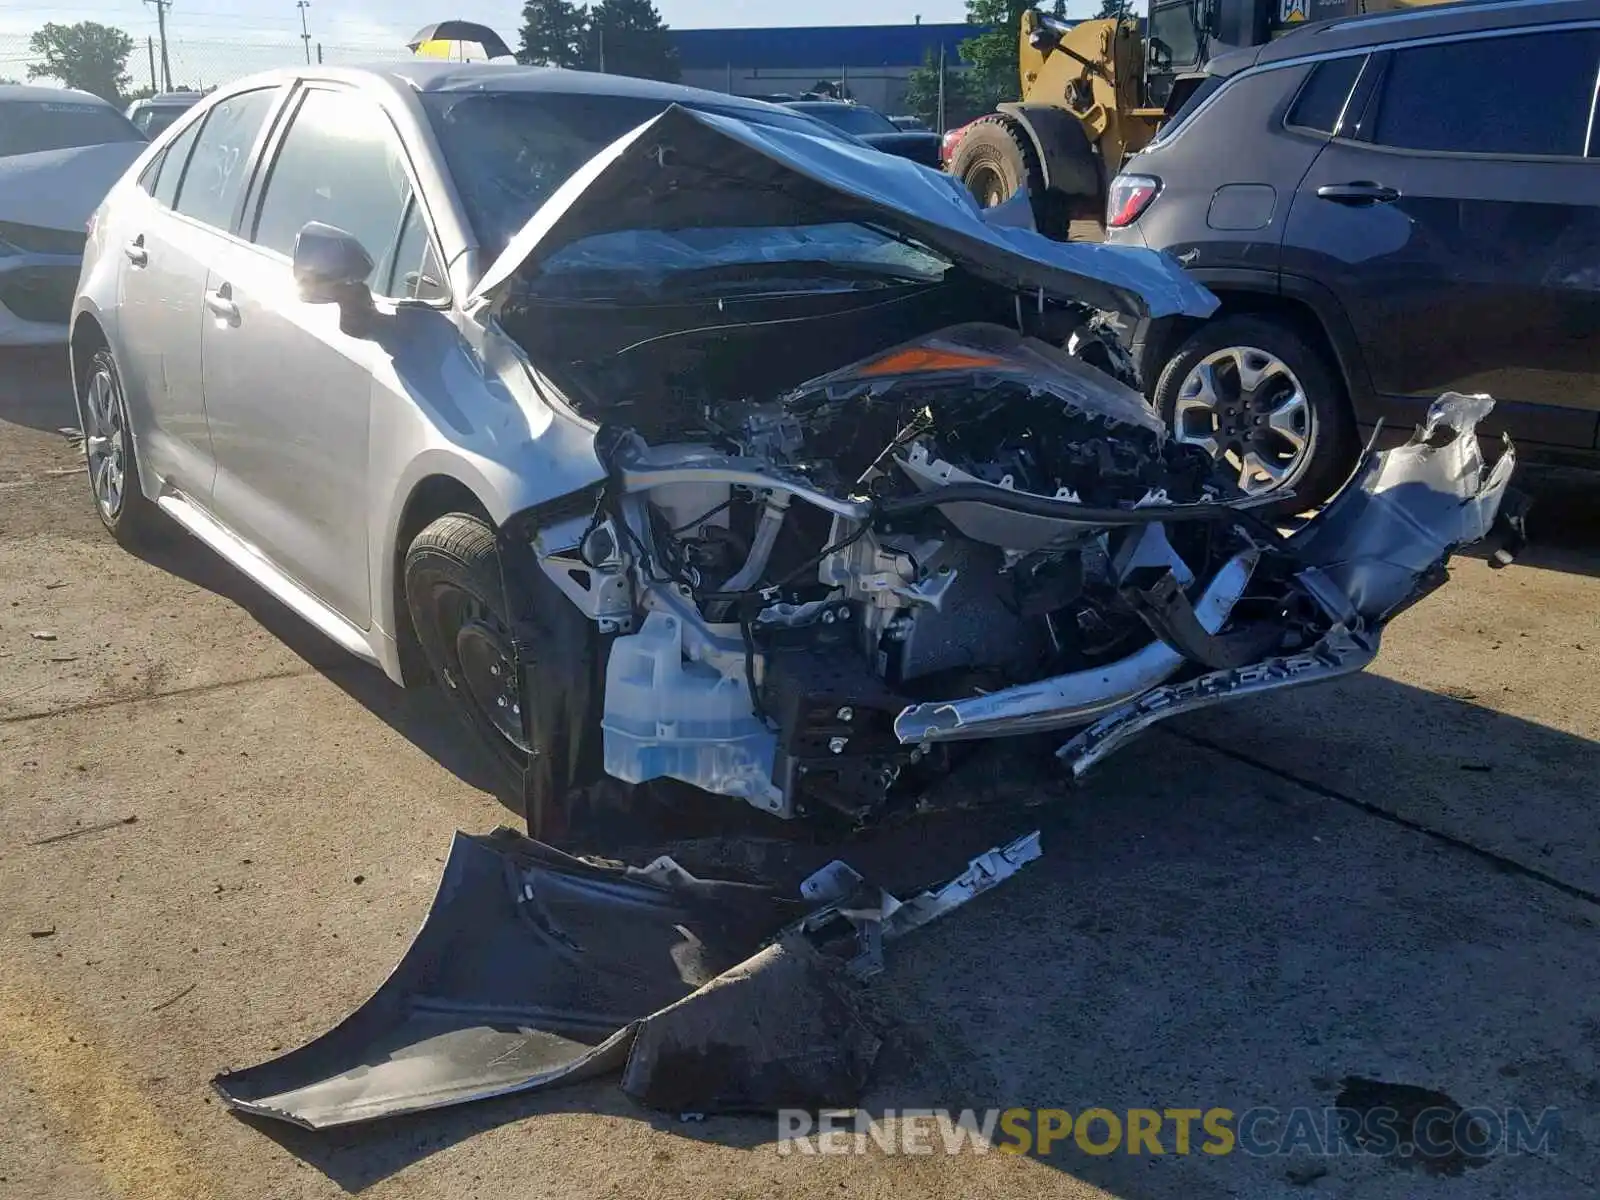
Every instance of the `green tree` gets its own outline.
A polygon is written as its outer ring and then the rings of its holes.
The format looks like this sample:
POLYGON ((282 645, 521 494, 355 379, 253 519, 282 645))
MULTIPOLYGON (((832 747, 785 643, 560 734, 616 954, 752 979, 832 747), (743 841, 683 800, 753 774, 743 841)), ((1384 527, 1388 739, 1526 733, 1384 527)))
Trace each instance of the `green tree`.
POLYGON ((69 25, 47 23, 30 37, 29 49, 42 60, 28 67, 28 79, 53 78, 67 86, 92 93, 114 103, 120 102, 130 79, 126 63, 135 45, 124 31, 93 22, 85 21, 69 25))
POLYGON ((588 22, 588 11, 569 0, 526 0, 523 9, 523 24, 517 58, 525 64, 570 68, 585 66, 588 22))
POLYGON ((1131 14, 1132 6, 1130 0, 1100 0, 1100 7, 1094 15, 1094 19, 1120 19, 1131 14))
POLYGON ((968 23, 987 27, 984 32, 961 43, 960 55, 972 68, 974 92, 987 102, 982 106, 989 109, 999 102, 1018 99, 1020 90, 1019 45, 1021 15, 1034 5, 1026 0, 968 0, 968 23))
POLYGON ((586 45, 588 67, 608 73, 675 82, 681 77, 676 50, 669 31, 652 0, 600 0, 589 13, 589 35, 586 45))
MULTIPOLYGON (((904 110, 920 118, 932 128, 939 129, 939 68, 937 54, 930 50, 922 64, 908 75, 902 106, 904 110)), ((974 83, 973 72, 947 60, 944 73, 944 129, 951 129, 980 115, 985 109, 974 83)))

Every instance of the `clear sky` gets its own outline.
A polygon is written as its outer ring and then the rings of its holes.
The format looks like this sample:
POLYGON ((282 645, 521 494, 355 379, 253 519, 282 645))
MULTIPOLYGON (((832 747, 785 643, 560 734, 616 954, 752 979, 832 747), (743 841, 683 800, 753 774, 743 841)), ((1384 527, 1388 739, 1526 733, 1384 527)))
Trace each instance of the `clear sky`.
MULTIPOLYGON (((292 0, 174 0, 168 12, 168 36, 174 52, 174 74, 187 76, 179 82, 208 84, 241 72, 295 61, 302 52, 300 12, 292 0)), ((326 44, 331 62, 396 50, 423 24, 456 16, 485 22, 514 44, 520 24, 520 0, 312 0, 305 14, 313 41, 326 44)), ((909 23, 919 14, 925 23, 964 21, 965 0, 656 0, 667 24, 681 28, 699 27, 909 23)), ((124 29, 141 45, 131 64, 136 83, 148 76, 142 43, 157 30, 154 7, 136 0, 0 0, 0 76, 22 77, 27 66, 27 35, 47 21, 65 23, 92 20, 124 29)), ((1095 0, 1076 0, 1069 11, 1074 15, 1093 10, 1095 0)))

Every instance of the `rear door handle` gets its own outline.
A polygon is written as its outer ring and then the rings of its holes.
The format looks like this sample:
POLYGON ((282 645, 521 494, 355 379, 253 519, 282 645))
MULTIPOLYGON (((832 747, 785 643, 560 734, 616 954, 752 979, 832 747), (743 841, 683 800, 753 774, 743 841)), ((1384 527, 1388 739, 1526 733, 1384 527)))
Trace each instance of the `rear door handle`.
POLYGON ((220 323, 232 327, 237 327, 240 322, 240 310, 232 298, 231 284, 224 283, 216 289, 206 291, 204 298, 206 307, 220 323))
POLYGON ((136 268, 144 268, 148 263, 149 256, 144 244, 144 238, 142 234, 124 245, 124 253, 130 263, 136 268))
POLYGON ((1357 181, 1349 183, 1323 186, 1318 188, 1316 193, 1319 198, 1353 206, 1364 206, 1392 202, 1400 198, 1401 193, 1396 189, 1368 181, 1357 181))

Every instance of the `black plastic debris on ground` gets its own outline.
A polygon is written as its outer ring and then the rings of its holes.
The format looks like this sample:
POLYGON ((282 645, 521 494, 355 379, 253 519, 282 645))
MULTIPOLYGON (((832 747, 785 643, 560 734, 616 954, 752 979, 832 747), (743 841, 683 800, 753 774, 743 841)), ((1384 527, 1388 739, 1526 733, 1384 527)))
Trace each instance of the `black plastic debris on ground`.
POLYGON ((221 1098, 238 1111, 320 1129, 457 1104, 620 1071, 625 1092, 664 1111, 745 1112, 848 1106, 860 1098, 881 1043, 858 989, 864 960, 878 965, 882 939, 896 935, 895 916, 912 928, 1000 882, 1038 854, 1038 833, 976 858, 958 879, 904 904, 880 891, 868 907, 853 903, 869 886, 841 863, 828 878, 855 883, 848 900, 811 889, 805 905, 760 885, 698 879, 665 857, 642 869, 575 858, 506 828, 485 836, 456 835, 435 900, 416 938, 396 969, 369 1001, 327 1034, 292 1052, 212 1081, 221 1098), (815 936, 816 917, 831 915, 828 938, 815 936))

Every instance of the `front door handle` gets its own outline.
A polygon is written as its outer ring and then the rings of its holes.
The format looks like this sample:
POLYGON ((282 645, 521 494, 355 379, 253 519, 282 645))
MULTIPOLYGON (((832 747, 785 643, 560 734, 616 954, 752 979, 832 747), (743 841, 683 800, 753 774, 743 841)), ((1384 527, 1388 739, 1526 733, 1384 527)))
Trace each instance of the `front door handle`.
POLYGON ((136 268, 144 268, 148 263, 149 256, 144 244, 144 235, 140 234, 124 246, 124 253, 131 265, 136 268))
POLYGON ((1396 189, 1368 181, 1356 181, 1350 183, 1320 186, 1316 193, 1319 198, 1351 206, 1367 206, 1384 203, 1390 203, 1400 198, 1401 193, 1396 189))
POLYGON ((231 284, 224 283, 216 289, 207 291, 204 297, 206 308, 217 320, 219 326, 237 327, 240 322, 240 311, 237 304, 232 299, 231 284))

